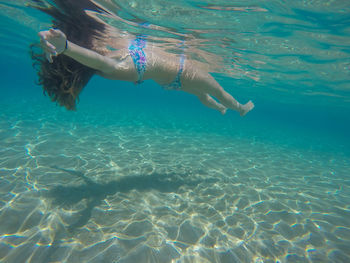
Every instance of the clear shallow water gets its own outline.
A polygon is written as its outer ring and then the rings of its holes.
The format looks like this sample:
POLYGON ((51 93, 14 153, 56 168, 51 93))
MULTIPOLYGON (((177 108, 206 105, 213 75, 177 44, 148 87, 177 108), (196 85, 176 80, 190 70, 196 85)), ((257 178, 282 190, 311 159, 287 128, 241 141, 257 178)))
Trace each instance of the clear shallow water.
MULTIPOLYGON (((84 91, 77 112, 67 112, 51 103, 34 83, 35 74, 28 56, 28 44, 36 39, 36 31, 49 27, 49 19, 17 2, 2 2, 1 17, 1 70, 4 74, 0 100, 0 257, 2 262, 274 262, 349 262, 350 239, 349 124, 349 73, 346 67, 349 56, 345 42, 349 40, 348 7, 343 1, 313 1, 308 4, 301 1, 236 2, 218 1, 209 6, 203 1, 176 2, 176 7, 168 8, 159 0, 145 6, 142 1, 119 3, 121 10, 106 1, 101 3, 124 20, 123 25, 133 32, 141 29, 124 24, 136 17, 171 30, 171 35, 176 38, 178 33, 188 34, 194 30, 215 30, 215 34, 195 35, 196 39, 210 43, 200 47, 207 51, 214 51, 226 60, 219 65, 230 67, 227 63, 233 51, 240 56, 239 69, 228 77, 218 73, 214 74, 225 88, 241 101, 253 99, 257 107, 243 119, 230 111, 225 117, 205 108, 191 96, 175 92, 166 92, 152 82, 146 82, 143 86, 103 80, 95 76, 84 91), (225 37, 234 38, 235 42, 221 47, 225 37), (258 67, 252 66, 257 59, 266 62, 258 67), (189 19, 188 12, 200 12, 189 19), (241 73, 252 70, 254 75, 241 73)), ((162 36, 159 30, 148 30, 150 36, 162 36)))

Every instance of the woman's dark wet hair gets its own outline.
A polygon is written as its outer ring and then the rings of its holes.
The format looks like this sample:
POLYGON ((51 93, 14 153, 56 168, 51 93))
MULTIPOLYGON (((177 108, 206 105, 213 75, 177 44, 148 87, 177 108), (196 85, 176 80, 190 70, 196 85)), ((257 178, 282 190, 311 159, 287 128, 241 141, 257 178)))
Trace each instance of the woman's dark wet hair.
MULTIPOLYGON (((53 63, 48 62, 38 43, 31 45, 31 54, 33 61, 33 66, 37 69, 38 77, 38 84, 43 87, 44 94, 47 94, 53 101, 69 110, 75 110, 79 95, 83 89, 95 72, 95 70, 85 66, 65 55, 60 55, 53 58, 53 63)), ((103 34, 105 30, 105 25, 86 14, 84 10, 88 10, 100 12, 103 11, 89 0, 55 0, 51 1, 53 4, 48 7, 48 3, 41 0, 32 0, 36 3, 33 7, 49 15, 53 18, 53 28, 59 29, 66 34, 68 40, 80 46, 94 50, 93 40, 100 38, 103 34)))

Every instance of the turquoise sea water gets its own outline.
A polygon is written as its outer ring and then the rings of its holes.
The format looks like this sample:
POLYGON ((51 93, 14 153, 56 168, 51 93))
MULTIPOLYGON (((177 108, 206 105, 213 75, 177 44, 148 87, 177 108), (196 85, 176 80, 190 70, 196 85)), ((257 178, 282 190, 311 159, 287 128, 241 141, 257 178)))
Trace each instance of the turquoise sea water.
POLYGON ((38 41, 37 32, 50 27, 50 18, 27 6, 28 1, 1 0, 0 65, 2 79, 0 102, 0 262, 263 262, 350 262, 350 4, 346 1, 167 1, 163 0, 141 1, 95 1, 114 16, 100 17, 113 26, 131 33, 147 33, 150 41, 155 40, 171 47, 169 39, 178 40, 185 36, 193 57, 204 52, 211 67, 218 69, 213 75, 239 102, 254 101, 256 108, 242 119, 235 111, 223 116, 201 105, 195 97, 180 92, 164 90, 152 81, 147 81, 141 85, 93 77, 83 92, 76 112, 69 112, 51 102, 36 84, 36 73, 31 64, 28 45, 38 41), (150 28, 141 28, 133 21, 150 23, 150 28))

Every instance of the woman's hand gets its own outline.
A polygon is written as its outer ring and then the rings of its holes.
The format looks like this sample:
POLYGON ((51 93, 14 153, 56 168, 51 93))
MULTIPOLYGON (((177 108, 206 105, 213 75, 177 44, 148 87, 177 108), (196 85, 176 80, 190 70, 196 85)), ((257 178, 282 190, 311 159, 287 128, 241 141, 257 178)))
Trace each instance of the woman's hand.
POLYGON ((67 39, 65 34, 61 31, 57 29, 51 29, 47 31, 42 31, 38 33, 39 36, 41 40, 41 45, 49 62, 51 63, 53 62, 52 57, 52 56, 56 56, 64 52, 66 48, 67 39))

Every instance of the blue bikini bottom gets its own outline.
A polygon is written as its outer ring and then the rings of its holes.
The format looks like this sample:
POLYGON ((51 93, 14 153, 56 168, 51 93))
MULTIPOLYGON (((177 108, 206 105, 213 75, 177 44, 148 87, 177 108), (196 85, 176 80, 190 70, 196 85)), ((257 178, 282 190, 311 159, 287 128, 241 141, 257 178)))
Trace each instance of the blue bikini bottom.
MULTIPOLYGON (((133 40, 132 40, 129 46, 129 53, 132 58, 138 75, 138 79, 135 83, 139 84, 143 82, 143 77, 146 70, 147 64, 146 54, 145 53, 143 49, 146 45, 146 40, 143 38, 139 37, 133 40)), ((177 90, 181 89, 181 76, 183 72, 185 59, 185 55, 181 53, 180 61, 180 65, 179 70, 174 80, 169 84, 163 86, 164 89, 171 90, 177 90)))
POLYGON ((185 59, 185 55, 183 54, 181 54, 180 61, 180 65, 179 70, 174 80, 170 84, 166 85, 163 86, 164 89, 169 90, 180 90, 181 88, 181 76, 183 72, 185 59))

